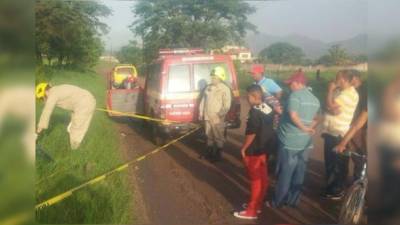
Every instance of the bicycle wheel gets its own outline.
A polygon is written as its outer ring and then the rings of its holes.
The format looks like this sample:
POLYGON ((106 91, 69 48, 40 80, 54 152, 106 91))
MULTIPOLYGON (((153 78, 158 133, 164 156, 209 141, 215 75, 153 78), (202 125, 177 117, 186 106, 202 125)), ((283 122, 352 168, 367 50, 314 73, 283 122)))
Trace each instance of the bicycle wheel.
POLYGON ((349 190, 343 202, 342 208, 341 208, 339 216, 339 224, 344 225, 352 225, 359 224, 361 220, 363 212, 364 207, 366 190, 366 186, 362 184, 354 184, 349 190))

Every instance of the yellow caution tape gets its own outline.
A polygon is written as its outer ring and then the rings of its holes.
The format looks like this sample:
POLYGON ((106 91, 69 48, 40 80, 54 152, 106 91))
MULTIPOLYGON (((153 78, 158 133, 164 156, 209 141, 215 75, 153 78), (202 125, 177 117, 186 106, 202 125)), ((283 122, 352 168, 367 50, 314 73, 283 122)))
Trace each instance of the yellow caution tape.
POLYGON ((115 114, 123 116, 126 116, 134 118, 146 120, 158 122, 163 123, 180 123, 182 122, 169 120, 154 118, 150 117, 136 114, 134 113, 129 113, 117 111, 106 109, 101 108, 97 108, 96 110, 106 112, 115 114))
MULTIPOLYGON (((106 109, 100 108, 96 108, 96 110, 106 112, 117 114, 123 116, 125 116, 135 118, 152 121, 163 123, 164 125, 172 123, 180 123, 182 122, 176 121, 159 119, 145 116, 132 113, 129 113, 117 111, 106 109)), ((53 177, 61 172, 63 172, 70 169, 64 169, 55 172, 48 176, 39 180, 36 184, 39 184, 53 177)), ((197 127, 198 125, 193 123, 189 123, 195 126, 193 127, 197 127)))
POLYGON ((120 165, 113 169, 94 178, 80 185, 70 189, 49 199, 42 202, 36 205, 34 209, 39 210, 52 205, 56 204, 73 195, 77 191, 86 187, 97 183, 103 180, 109 176, 115 173, 125 170, 129 166, 146 158, 151 155, 166 149, 167 147, 188 136, 198 130, 201 126, 197 126, 197 127, 193 129, 185 134, 169 142, 164 145, 157 148, 152 151, 132 160, 120 165))

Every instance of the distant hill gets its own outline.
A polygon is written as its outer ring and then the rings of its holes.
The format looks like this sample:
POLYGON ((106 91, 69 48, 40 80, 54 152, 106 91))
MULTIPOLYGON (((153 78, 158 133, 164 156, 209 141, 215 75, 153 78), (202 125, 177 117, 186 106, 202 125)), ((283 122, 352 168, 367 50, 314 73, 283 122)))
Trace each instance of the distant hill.
POLYGON ((307 57, 311 59, 316 59, 325 54, 326 54, 329 47, 335 44, 340 44, 344 48, 351 54, 367 54, 367 34, 362 34, 358 35, 350 39, 334 42, 328 43, 324 42, 304 36, 295 34, 290 35, 281 37, 262 33, 257 34, 248 36, 245 40, 247 45, 253 53, 257 54, 263 49, 274 43, 279 42, 287 42, 298 47, 302 48, 307 57))
POLYGON ((366 34, 360 34, 350 39, 345 40, 331 43, 328 43, 328 45, 338 44, 342 47, 346 49, 349 53, 354 54, 367 54, 367 47, 368 35, 366 34))

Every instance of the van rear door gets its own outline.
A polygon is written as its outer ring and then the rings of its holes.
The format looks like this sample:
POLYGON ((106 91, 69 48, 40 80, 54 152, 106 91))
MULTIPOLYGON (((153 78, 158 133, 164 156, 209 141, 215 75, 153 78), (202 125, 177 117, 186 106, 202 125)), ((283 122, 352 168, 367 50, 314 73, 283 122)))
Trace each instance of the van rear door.
POLYGON ((183 122, 189 122, 193 121, 194 116, 194 112, 193 108, 197 98, 197 95, 193 91, 191 75, 191 64, 173 64, 169 65, 166 85, 166 92, 164 100, 162 106, 164 108, 165 112, 166 119, 169 120, 183 122))
POLYGON ((107 109, 111 111, 108 112, 109 116, 124 116, 120 113, 141 114, 143 113, 143 88, 139 85, 132 89, 117 89, 113 88, 112 84, 112 80, 111 78, 112 74, 110 74, 108 78, 107 98, 107 109))

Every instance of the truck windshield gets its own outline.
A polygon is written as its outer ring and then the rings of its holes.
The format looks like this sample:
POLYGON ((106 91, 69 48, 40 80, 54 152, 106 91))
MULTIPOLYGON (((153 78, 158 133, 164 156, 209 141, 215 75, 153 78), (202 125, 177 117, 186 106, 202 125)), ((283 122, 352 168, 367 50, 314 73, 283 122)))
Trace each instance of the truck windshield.
POLYGON ((211 70, 218 66, 220 66, 224 68, 226 72, 226 77, 228 78, 224 81, 230 88, 232 85, 232 75, 226 63, 200 63, 198 64, 194 64, 194 68, 193 73, 194 71, 194 80, 195 90, 201 90, 206 87, 206 85, 210 83, 211 78, 210 77, 211 70))
POLYGON ((133 68, 125 67, 127 68, 117 68, 117 71, 115 71, 119 74, 124 75, 133 75, 135 76, 133 68))

